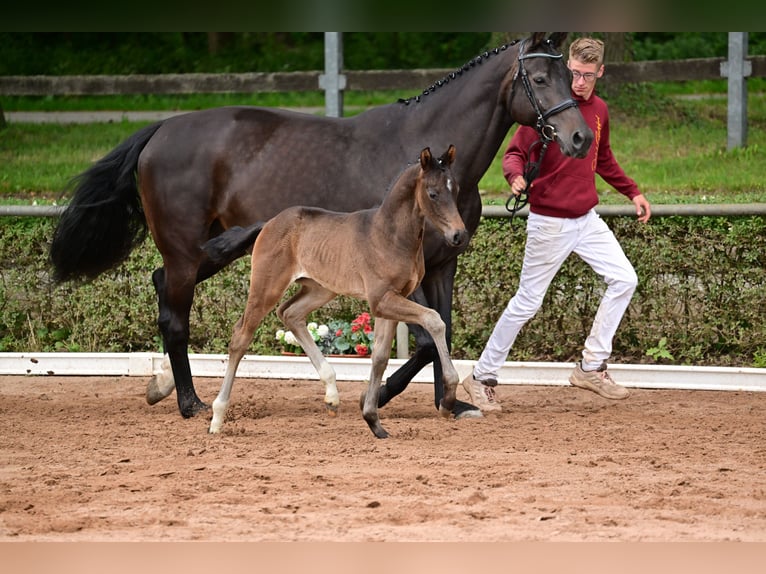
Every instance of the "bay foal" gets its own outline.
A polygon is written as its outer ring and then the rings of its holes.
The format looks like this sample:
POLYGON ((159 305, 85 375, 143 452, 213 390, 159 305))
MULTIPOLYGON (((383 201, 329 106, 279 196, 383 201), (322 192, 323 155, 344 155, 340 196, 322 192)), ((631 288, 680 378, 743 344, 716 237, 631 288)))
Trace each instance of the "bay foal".
MULTIPOLYGON (((389 435, 381 425, 378 412, 378 397, 382 377, 388 362, 397 322, 416 324, 428 331, 436 345, 443 372, 445 391, 438 409, 442 416, 449 417, 454 406, 459 376, 450 359, 444 322, 437 311, 418 304, 407 298, 419 285, 425 273, 423 241, 427 221, 454 248, 462 248, 469 238, 456 204, 458 185, 450 169, 455 159, 455 147, 451 145, 439 159, 433 157, 429 148, 422 149, 418 162, 403 171, 379 207, 348 213, 334 212, 318 208, 297 206, 286 209, 263 225, 253 248, 250 287, 244 316, 235 325, 229 348, 229 360, 220 392, 214 402, 209 432, 216 433, 221 430, 238 366, 263 318, 279 301, 292 283, 300 284, 300 290, 277 309, 278 317, 295 335, 325 386, 325 404, 332 414, 336 411, 339 403, 335 372, 313 340, 306 326, 307 315, 339 295, 346 295, 367 301, 376 320, 369 385, 362 401, 362 416, 376 437, 385 438, 389 435)), ((227 240, 225 233, 202 247, 213 258, 217 247, 227 240)))

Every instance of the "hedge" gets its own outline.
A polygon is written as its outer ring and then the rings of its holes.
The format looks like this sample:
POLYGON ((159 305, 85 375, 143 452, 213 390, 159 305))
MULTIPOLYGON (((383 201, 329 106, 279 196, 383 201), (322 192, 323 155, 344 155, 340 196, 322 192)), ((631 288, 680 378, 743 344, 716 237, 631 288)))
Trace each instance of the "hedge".
MULTIPOLYGON (((645 226, 628 217, 608 220, 638 272, 639 286, 614 341, 613 362, 745 366, 766 367, 766 217, 657 217, 645 226)), ((126 352, 162 350, 156 326, 157 302, 149 276, 162 262, 151 240, 147 240, 122 266, 88 283, 52 284, 47 251, 55 220, 6 217, 0 226, 0 351, 37 351, 126 352)), ((516 289, 524 248, 524 221, 485 219, 458 264, 453 307, 453 356, 457 359, 477 359, 498 317, 516 289)), ((577 361, 603 291, 603 282, 574 255, 567 260, 548 291, 542 309, 522 330, 508 360, 551 361, 577 361)), ((245 257, 197 287, 191 319, 191 352, 225 353, 233 324, 240 316, 247 296, 249 258, 245 257)), ((281 325, 272 311, 257 332, 250 351, 257 354, 277 354, 281 351, 273 336, 281 325)), ((367 308, 357 301, 341 298, 315 313, 312 319, 351 318, 367 308)))

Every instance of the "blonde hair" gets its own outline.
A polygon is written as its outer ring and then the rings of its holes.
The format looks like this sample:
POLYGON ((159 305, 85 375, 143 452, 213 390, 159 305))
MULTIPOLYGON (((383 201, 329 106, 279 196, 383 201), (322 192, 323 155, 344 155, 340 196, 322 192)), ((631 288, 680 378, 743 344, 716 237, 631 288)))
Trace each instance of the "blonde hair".
POLYGON ((569 56, 570 60, 575 60, 587 64, 591 64, 595 63, 601 65, 604 59, 604 43, 600 40, 592 38, 584 38, 576 38, 569 47, 569 56))

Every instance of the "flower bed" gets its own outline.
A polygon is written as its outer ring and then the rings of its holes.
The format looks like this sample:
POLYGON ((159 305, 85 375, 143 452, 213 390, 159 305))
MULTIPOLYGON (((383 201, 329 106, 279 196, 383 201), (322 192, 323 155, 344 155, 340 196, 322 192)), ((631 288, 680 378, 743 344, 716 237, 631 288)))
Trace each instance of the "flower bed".
MULTIPOLYGON (((312 322, 307 325, 310 335, 324 355, 351 355, 363 357, 368 356, 371 352, 374 339, 374 332, 370 315, 366 312, 360 314, 350 322, 342 320, 331 319, 327 324, 319 324, 312 322)), ((303 350, 292 332, 279 329, 276 333, 276 340, 282 344, 284 352, 300 354, 303 350)))

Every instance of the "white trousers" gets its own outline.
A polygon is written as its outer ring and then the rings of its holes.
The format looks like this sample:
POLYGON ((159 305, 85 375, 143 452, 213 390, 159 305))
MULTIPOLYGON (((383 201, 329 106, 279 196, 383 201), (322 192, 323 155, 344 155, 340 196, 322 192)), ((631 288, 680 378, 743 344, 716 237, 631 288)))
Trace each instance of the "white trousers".
POLYGON ((634 268, 625 255, 615 236, 596 212, 592 210, 583 216, 573 219, 551 217, 530 213, 527 222, 527 239, 518 290, 508 304, 498 321, 474 369, 474 377, 478 380, 495 379, 521 329, 539 310, 550 283, 568 256, 574 252, 591 267, 606 282, 606 288, 582 352, 582 367, 587 370, 595 370, 611 356, 613 338, 637 286, 637 278, 634 268))

